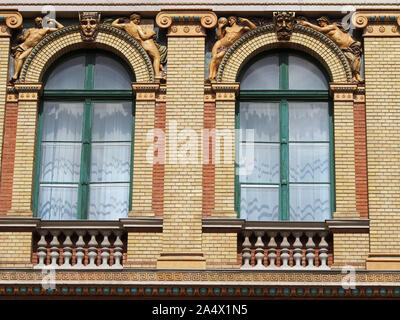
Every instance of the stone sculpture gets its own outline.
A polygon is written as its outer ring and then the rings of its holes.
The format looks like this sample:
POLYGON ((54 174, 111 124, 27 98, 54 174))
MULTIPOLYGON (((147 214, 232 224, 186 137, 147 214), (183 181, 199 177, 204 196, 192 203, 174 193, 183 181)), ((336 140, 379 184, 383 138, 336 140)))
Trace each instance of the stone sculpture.
POLYGON ((302 19, 298 19, 297 23, 301 25, 305 25, 313 28, 320 32, 325 34, 340 47, 340 48, 349 61, 353 76, 353 82, 362 82, 365 80, 360 76, 361 60, 362 46, 360 42, 355 40, 339 23, 331 23, 327 17, 324 16, 317 19, 318 25, 311 24, 311 23, 302 19))
POLYGON ((295 13, 293 12, 273 12, 273 17, 275 25, 277 37, 279 41, 283 41, 282 40, 286 41, 290 40, 290 38, 293 32, 294 26, 294 21, 295 13))
POLYGON ((34 19, 36 27, 28 29, 26 33, 21 35, 17 37, 17 42, 21 43, 16 46, 12 47, 12 55, 14 59, 15 72, 10 81, 12 84, 19 79, 20 72, 22 68, 24 62, 27 57, 31 52, 33 48, 38 44, 47 33, 55 31, 60 28, 65 27, 53 19, 47 19, 47 23, 51 22, 55 23, 56 28, 43 28, 43 20, 40 16, 34 19))
POLYGON ((96 12, 82 12, 84 13, 79 13, 79 26, 82 40, 85 41, 93 41, 95 40, 99 30, 100 18, 100 13, 96 12))

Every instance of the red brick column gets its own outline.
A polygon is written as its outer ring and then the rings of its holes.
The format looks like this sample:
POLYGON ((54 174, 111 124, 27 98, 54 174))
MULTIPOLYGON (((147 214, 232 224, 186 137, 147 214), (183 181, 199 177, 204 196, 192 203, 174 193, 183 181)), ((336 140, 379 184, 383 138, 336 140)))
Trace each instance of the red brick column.
POLYGON ((6 111, 5 112, 4 137, 4 141, 2 153, 1 173, 0 188, 0 216, 6 216, 11 207, 13 184, 14 169, 14 165, 16 141, 17 124, 18 114, 18 102, 7 102, 5 106, 6 111))

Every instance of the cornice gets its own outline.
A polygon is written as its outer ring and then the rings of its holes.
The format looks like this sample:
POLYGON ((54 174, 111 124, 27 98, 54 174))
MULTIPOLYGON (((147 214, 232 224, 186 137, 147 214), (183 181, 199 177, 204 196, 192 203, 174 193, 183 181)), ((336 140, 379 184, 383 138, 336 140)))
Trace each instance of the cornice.
POLYGON ((352 17, 352 22, 356 28, 364 29, 363 37, 400 37, 400 10, 358 10, 352 17))

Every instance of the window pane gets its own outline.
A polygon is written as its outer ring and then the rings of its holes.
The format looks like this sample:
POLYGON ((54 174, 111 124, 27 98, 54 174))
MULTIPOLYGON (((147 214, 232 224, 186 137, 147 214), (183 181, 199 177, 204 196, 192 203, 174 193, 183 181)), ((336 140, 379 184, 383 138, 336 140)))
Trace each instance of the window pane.
POLYGON ((241 90, 271 89, 279 89, 279 56, 275 54, 260 59, 254 63, 247 69, 242 78, 241 83, 241 90))
POLYGON ((68 58, 64 58, 65 61, 58 65, 52 72, 48 78, 44 89, 84 89, 85 73, 85 56, 83 55, 77 56, 68 58))
POLYGON ((130 70, 126 70, 122 64, 108 56, 102 55, 97 54, 95 62, 94 83, 94 89, 118 89, 131 90, 132 81, 129 74, 130 70))
POLYGON ((330 218, 330 185, 290 185, 290 221, 323 221, 330 218))
POLYGON ((93 103, 92 137, 92 141, 131 141, 132 119, 132 102, 108 102, 106 103, 93 103))
POLYGON ((326 79, 324 75, 321 71, 318 66, 306 59, 298 55, 289 54, 289 89, 300 90, 328 90, 328 84, 326 79))
POLYGON ((90 185, 90 195, 88 219, 93 220, 117 220, 128 216, 129 198, 129 184, 125 183, 123 184, 110 184, 94 185, 90 185))
POLYGON ((130 182, 130 143, 92 143, 91 166, 91 182, 130 182))
POLYGON ((329 143, 297 143, 289 145, 290 182, 329 182, 330 178, 329 143))
POLYGON ((45 220, 66 220, 77 219, 78 195, 78 187, 75 185, 71 186, 63 185, 41 185, 39 192, 39 200, 38 217, 45 220))
POLYGON ((280 148, 279 144, 261 144, 259 143, 251 145, 242 143, 240 153, 240 182, 248 182, 279 183, 280 173, 280 148))
POLYGON ((289 102, 289 137, 290 141, 329 141, 329 117, 328 102, 289 102))
POLYGON ((241 193, 240 216, 242 219, 246 219, 252 221, 275 221, 279 220, 279 215, 278 211, 279 207, 279 186, 245 186, 241 185, 241 193))
POLYGON ((254 129, 254 137, 255 141, 270 142, 279 142, 279 103, 253 102, 240 102, 240 127, 243 131, 242 134, 242 140, 249 139, 249 137, 246 137, 246 132, 243 130, 249 129, 254 129))
POLYGON ((44 103, 43 108, 43 126, 42 141, 81 141, 82 131, 83 104, 75 102, 53 102, 49 101, 44 103))
POLYGON ((81 145, 76 143, 42 143, 41 150, 42 148, 41 157, 40 181, 47 182, 78 182, 80 174, 81 150, 81 145))

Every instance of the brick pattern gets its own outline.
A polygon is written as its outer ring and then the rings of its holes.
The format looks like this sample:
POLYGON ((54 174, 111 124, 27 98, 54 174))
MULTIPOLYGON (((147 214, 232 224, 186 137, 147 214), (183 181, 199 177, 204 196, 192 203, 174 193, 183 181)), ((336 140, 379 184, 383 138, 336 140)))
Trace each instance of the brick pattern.
POLYGON ((237 269, 241 266, 237 258, 237 233, 228 233, 224 234, 218 233, 203 233, 202 239, 203 243, 203 250, 207 263, 207 269, 225 269, 232 268, 237 269))
POLYGON ((204 61, 205 39, 201 37, 170 37, 168 39, 168 86, 166 98, 166 104, 167 136, 166 140, 169 158, 165 166, 163 240, 163 252, 200 252, 202 244, 202 177, 203 171, 201 159, 199 139, 201 135, 204 123, 204 61), (183 129, 194 130, 197 136, 178 144, 175 151, 171 139, 175 135, 171 130, 175 120, 178 133, 183 129), (197 150, 194 163, 182 163, 183 152, 178 151, 186 144, 191 148, 195 147, 192 143, 197 143, 197 150))
POLYGON ((377 37, 366 37, 364 40, 365 52, 366 110, 367 132, 368 176, 370 231, 370 240, 371 252, 400 253, 400 218, 398 213, 400 208, 400 133, 398 129, 400 125, 399 103, 400 99, 400 37, 381 38, 377 37))
POLYGON ((142 268, 156 268, 156 262, 161 250, 162 233, 155 233, 135 232, 133 233, 129 233, 128 236, 127 261, 124 264, 125 267, 142 268))
POLYGON ((216 159, 215 172, 215 211, 212 216, 215 217, 236 218, 237 216, 234 210, 235 192, 235 165, 234 161, 235 157, 235 139, 234 135, 235 127, 235 101, 216 101, 216 128, 220 135, 224 139, 215 139, 219 142, 219 146, 216 147, 217 153, 219 149, 220 157, 216 159))
MULTIPOLYGON (((0 37, 0 95, 0 151, 2 150, 3 146, 3 141, 4 121, 5 113, 6 91, 6 85, 8 78, 9 51, 10 49, 10 37, 0 37)), ((2 160, 2 152, 0 153, 0 164, 2 160)))
POLYGON ((12 192, 13 188, 14 166, 17 128, 18 108, 18 103, 6 103, 5 106, 6 112, 5 116, 4 137, 5 144, 4 144, 2 153, 3 157, 1 164, 0 196, 0 216, 6 216, 8 211, 11 209, 12 192))
MULTIPOLYGON (((153 178, 152 207, 155 217, 163 217, 164 197, 164 175, 166 150, 165 149, 165 141, 157 141, 157 145, 159 146, 159 150, 155 150, 154 155, 155 159, 159 159, 159 161, 154 163, 153 168, 153 178)), ((157 102, 156 105, 154 127, 156 129, 161 129, 165 134, 166 122, 166 104, 163 102, 157 102)))
POLYGON ((135 126, 134 148, 133 163, 133 179, 132 202, 132 210, 129 214, 129 216, 141 217, 154 216, 152 209, 153 172, 153 140, 149 134, 154 127, 155 115, 155 101, 136 101, 135 126))
POLYGON ((354 102, 354 110, 353 114, 354 118, 354 141, 355 145, 354 149, 355 155, 355 176, 356 198, 356 208, 361 218, 368 219, 368 190, 367 167, 367 154, 366 131, 366 124, 365 103, 358 103, 354 102))
POLYGON ((19 101, 18 106, 18 116, 16 138, 14 168, 12 202, 11 210, 6 214, 9 216, 33 216, 31 205, 33 193, 34 160, 35 142, 37 118, 37 102, 33 101, 19 101))
POLYGON ((341 268, 346 265, 353 266, 357 269, 365 269, 365 262, 368 255, 369 249, 369 233, 335 233, 334 236, 334 255, 333 253, 334 264, 332 265, 332 269, 337 269, 341 268))
POLYGON ((32 267, 31 257, 32 237, 32 233, 28 232, 0 232, 0 268, 15 268, 32 267))
MULTIPOLYGON (((76 31, 65 36, 56 39, 49 45, 45 46, 40 50, 36 54, 26 71, 26 82, 40 82, 44 72, 54 61, 62 55, 70 51, 85 48, 86 43, 82 42, 79 31, 76 31)), ((126 61, 134 71, 137 82, 148 82, 150 81, 148 69, 143 60, 139 51, 127 42, 111 34, 100 31, 96 39, 95 47, 108 50, 118 55, 126 61)))
POLYGON ((354 129, 353 106, 353 101, 335 101, 334 106, 334 129, 335 173, 335 184, 336 190, 335 194, 336 204, 336 210, 334 214, 334 218, 359 218, 356 208, 355 179, 355 162, 354 139, 354 129))
POLYGON ((205 134, 203 138, 203 202, 202 207, 203 217, 209 217, 213 211, 215 207, 215 141, 211 135, 213 130, 216 126, 216 107, 215 102, 206 102, 204 105, 204 129, 208 130, 209 135, 205 134))
POLYGON ((275 33, 261 34, 246 42, 238 48, 234 52, 226 64, 224 70, 222 80, 224 82, 236 82, 240 70, 249 59, 259 53, 268 49, 285 47, 307 52, 321 62, 327 69, 333 82, 347 82, 346 72, 342 63, 335 51, 327 49, 327 46, 323 44, 318 40, 310 35, 304 34, 297 31, 294 31, 289 42, 278 41, 275 33))

